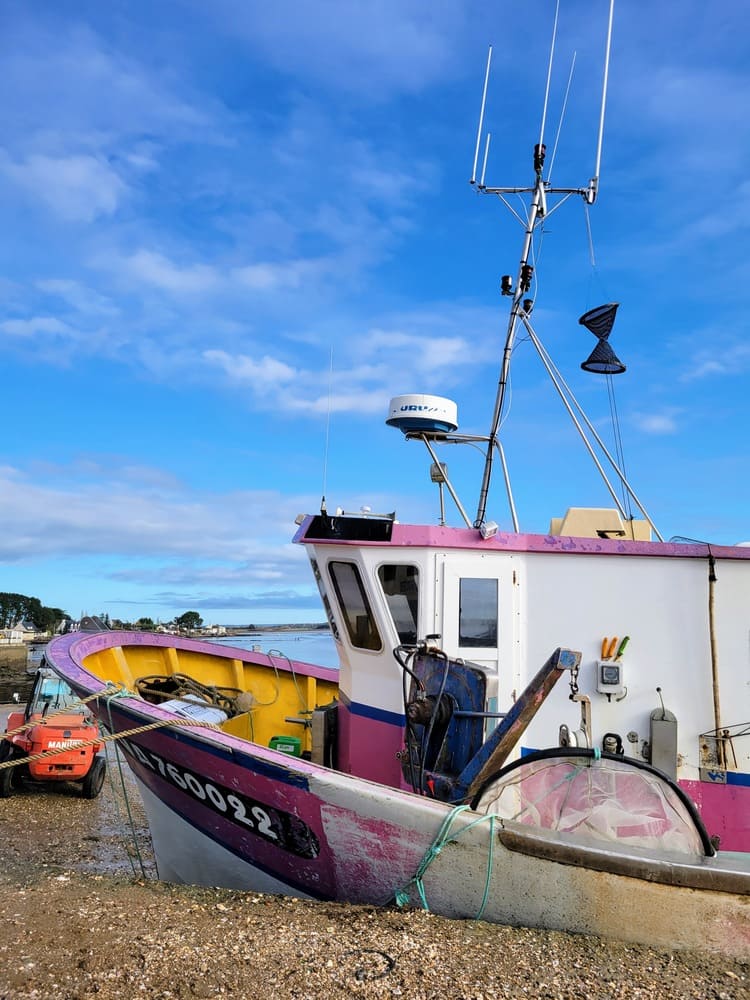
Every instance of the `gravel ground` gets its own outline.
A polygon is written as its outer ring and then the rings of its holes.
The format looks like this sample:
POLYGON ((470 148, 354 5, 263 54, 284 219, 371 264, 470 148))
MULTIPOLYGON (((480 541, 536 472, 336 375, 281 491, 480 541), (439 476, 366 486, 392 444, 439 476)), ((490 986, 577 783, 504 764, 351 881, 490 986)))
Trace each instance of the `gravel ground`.
MULTIPOLYGON (((99 799, 83 801, 74 786, 27 786, 0 804, 0 917, 4 929, 0 941, 0 1000, 61 1000, 267 996, 275 998, 393 997, 486 1000, 498 998, 630 998, 746 1000, 750 997, 750 963, 730 962, 707 955, 664 952, 587 937, 443 919, 424 912, 305 902, 258 894, 169 885, 156 882, 143 810, 128 774, 126 779, 133 818, 131 836, 122 790, 108 780, 99 799), (140 862, 133 843, 139 843, 140 862)), ((117 777, 117 766, 110 760, 109 776, 117 777)))

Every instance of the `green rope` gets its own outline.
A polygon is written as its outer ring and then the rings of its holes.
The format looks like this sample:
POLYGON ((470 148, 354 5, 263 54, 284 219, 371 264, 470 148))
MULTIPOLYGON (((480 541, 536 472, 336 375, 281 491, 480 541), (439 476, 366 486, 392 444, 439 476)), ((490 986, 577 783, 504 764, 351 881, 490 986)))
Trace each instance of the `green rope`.
POLYGON ((412 885, 416 887, 423 909, 429 912, 423 878, 427 870, 446 845, 456 841, 459 836, 480 824, 488 822, 490 830, 490 839, 488 851, 488 860, 483 897, 475 919, 481 919, 489 899, 491 878, 494 862, 494 851, 495 829, 497 816, 493 814, 483 815, 471 822, 457 833, 451 835, 451 827, 459 814, 469 809, 469 805, 463 804, 453 808, 445 818, 433 842, 422 859, 414 876, 405 887, 395 893, 395 901, 398 906, 407 906, 411 899, 410 889, 412 885))

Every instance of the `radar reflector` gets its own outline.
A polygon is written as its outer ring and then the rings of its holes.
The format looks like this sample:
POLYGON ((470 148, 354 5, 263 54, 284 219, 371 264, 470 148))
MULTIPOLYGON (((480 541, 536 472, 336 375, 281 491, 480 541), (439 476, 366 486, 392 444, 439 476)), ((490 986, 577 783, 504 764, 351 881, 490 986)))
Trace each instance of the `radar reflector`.
POLYGON ((583 325, 597 337, 598 342, 588 359, 581 364, 582 369, 588 372, 611 375, 626 372, 626 367, 617 357, 608 340, 610 334, 613 327, 619 303, 609 303, 590 310, 580 317, 579 324, 583 325))

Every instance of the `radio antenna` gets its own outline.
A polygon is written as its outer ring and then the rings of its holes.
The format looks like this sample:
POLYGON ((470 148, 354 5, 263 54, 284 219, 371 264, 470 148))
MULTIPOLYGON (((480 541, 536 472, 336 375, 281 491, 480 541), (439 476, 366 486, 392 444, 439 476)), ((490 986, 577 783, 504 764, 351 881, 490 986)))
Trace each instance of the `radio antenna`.
POLYGON ((570 70, 561 112, 554 144, 549 166, 548 179, 551 180, 556 155, 568 102, 577 57, 577 53, 574 51, 572 58, 570 70))
MULTIPOLYGON (((476 184, 476 176, 484 117, 492 53, 492 46, 489 47, 480 113, 472 174, 470 184, 476 184)), ((484 179, 484 171, 483 169, 482 184, 484 179)), ((485 155, 485 168, 486 166, 486 153, 485 155)))
POLYGON ((544 134, 550 89, 555 46, 559 15, 559 0, 557 0, 548 64, 547 78, 540 130, 539 147, 542 148, 544 140, 544 134))
POLYGON ((323 483, 321 505, 321 514, 327 513, 326 501, 327 477, 327 469, 329 449, 330 426, 331 414, 332 380, 333 374, 333 345, 330 352, 328 391, 328 399, 325 440, 323 471, 323 483))
POLYGON ((480 181, 480 188, 485 187, 485 177, 488 158, 491 138, 491 132, 487 133, 483 164, 482 173, 480 181))
POLYGON ((598 191, 605 112, 607 92, 614 9, 614 0, 610 0, 610 5, 606 45, 599 127, 594 175, 591 180, 586 200, 591 204, 595 202, 598 191))

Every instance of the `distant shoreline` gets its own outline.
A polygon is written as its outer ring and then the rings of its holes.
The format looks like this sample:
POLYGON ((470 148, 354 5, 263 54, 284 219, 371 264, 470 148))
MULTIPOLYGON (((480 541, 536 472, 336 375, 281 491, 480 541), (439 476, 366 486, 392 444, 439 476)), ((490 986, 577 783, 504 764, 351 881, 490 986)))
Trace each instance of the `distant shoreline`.
MULTIPOLYGON (((221 636, 213 636, 216 638, 250 636, 255 636, 270 632, 282 633, 287 632, 331 632, 328 623, 305 623, 303 624, 284 624, 248 626, 225 626, 226 632, 221 636)), ((200 629, 187 633, 192 637, 200 638, 203 634, 200 629)))

